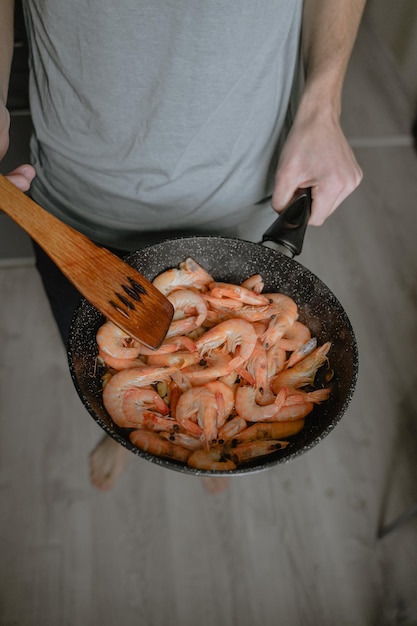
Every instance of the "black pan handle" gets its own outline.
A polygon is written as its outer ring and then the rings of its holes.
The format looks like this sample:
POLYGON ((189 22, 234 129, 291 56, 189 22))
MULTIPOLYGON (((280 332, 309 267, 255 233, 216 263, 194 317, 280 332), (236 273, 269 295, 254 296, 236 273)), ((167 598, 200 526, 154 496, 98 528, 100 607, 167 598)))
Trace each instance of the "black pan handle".
POLYGON ((292 257, 301 254, 306 228, 311 212, 311 188, 300 189, 294 195, 288 207, 284 210, 267 230, 262 237, 262 243, 267 246, 275 248, 292 257))

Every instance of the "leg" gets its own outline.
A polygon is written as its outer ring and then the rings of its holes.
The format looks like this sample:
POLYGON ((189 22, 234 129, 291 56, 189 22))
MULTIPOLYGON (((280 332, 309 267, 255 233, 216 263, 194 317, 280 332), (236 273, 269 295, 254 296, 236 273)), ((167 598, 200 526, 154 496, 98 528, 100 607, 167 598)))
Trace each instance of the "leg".
POLYGON ((203 477, 202 482, 204 487, 208 492, 213 494, 223 492, 227 490, 229 486, 230 480, 228 477, 219 477, 212 476, 208 477, 203 477))
POLYGON ((110 490, 115 484, 125 468, 127 463, 129 451, 109 436, 104 435, 90 454, 90 478, 92 483, 95 487, 104 491, 110 490))

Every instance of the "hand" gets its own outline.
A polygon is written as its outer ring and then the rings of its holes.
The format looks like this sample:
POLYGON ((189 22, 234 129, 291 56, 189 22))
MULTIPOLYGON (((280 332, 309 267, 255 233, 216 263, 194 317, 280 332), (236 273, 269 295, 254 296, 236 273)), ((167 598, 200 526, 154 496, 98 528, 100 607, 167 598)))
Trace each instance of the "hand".
POLYGON ((305 118, 297 116, 283 149, 278 165, 272 199, 272 208, 279 213, 285 208, 298 188, 312 187, 312 211, 309 224, 319 226, 331 215, 347 196, 351 194, 362 180, 362 172, 344 135, 338 121, 334 121, 322 115, 305 118))
POLYGON ((36 174, 35 170, 30 164, 24 164, 19 166, 11 172, 5 176, 18 188, 22 191, 27 191, 30 187, 31 182, 36 174))

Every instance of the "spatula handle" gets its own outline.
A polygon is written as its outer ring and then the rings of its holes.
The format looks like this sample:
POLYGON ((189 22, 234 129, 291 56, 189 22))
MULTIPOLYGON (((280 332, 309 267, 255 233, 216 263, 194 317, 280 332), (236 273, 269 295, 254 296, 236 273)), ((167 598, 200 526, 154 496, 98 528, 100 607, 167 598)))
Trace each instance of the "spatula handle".
POLYGON ((74 246, 81 245, 86 252, 90 247, 95 247, 91 241, 80 233, 56 218, 32 200, 5 177, 0 175, 0 209, 24 230, 40 245, 62 270, 62 264, 70 262, 74 255, 74 246))

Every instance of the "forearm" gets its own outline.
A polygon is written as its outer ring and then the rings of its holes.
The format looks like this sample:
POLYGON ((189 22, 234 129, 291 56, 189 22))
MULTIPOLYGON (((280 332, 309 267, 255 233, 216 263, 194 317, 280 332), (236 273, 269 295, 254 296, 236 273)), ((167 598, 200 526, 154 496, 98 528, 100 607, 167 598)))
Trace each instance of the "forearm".
POLYGON ((340 116, 343 83, 365 4, 367 0, 304 0, 304 7, 302 40, 306 82, 302 100, 302 107, 307 110, 320 108, 323 114, 340 116))
POLYGON ((320 225, 360 183, 362 172, 340 126, 342 91, 346 72, 366 0, 304 0, 303 30, 302 37, 305 72, 305 83, 293 124, 281 154, 276 174, 272 205, 278 213, 287 205, 297 188, 311 187, 313 200, 310 224, 320 225))
POLYGON ((0 105, 6 105, 13 52, 14 36, 14 0, 0 0, 0 105))

